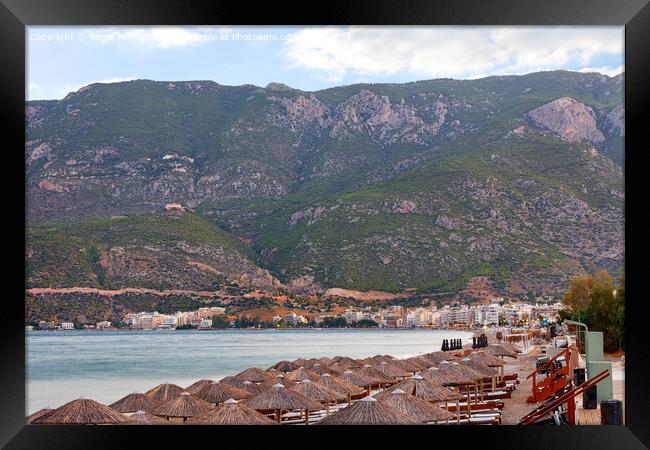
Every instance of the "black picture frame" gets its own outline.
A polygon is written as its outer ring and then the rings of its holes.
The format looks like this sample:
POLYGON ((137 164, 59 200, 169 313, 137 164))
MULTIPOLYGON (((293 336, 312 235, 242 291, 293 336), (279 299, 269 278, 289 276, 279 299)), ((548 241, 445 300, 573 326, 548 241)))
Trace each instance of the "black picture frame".
POLYGON ((645 200, 632 183, 637 182, 643 167, 641 159, 647 147, 643 141, 649 103, 650 7, 647 0, 560 0, 426 1, 392 2, 384 0, 369 2, 330 1, 316 6, 270 2, 253 5, 246 2, 146 0, 135 1, 65 0, 2 0, 0 7, 0 24, 2 63, 0 91, 4 152, 3 157, 4 205, 7 215, 3 247, 6 264, 2 322, 2 345, 0 443, 7 448, 127 448, 145 443, 145 447, 183 445, 252 447, 254 439, 264 446, 291 446, 344 445, 358 439, 365 446, 380 444, 392 436, 408 446, 435 445, 475 448, 591 448, 646 448, 650 443, 650 429, 647 410, 649 403, 648 346, 644 331, 646 323, 641 286, 643 266, 642 247, 633 239, 635 227, 645 227, 639 218, 642 205, 632 203, 632 199, 645 200), (142 427, 24 426, 25 408, 25 357, 24 306, 17 300, 24 297, 24 269, 19 262, 26 254, 18 236, 25 233, 24 109, 25 100, 25 26, 32 25, 179 25, 231 24, 258 25, 273 23, 285 25, 328 24, 359 25, 625 25, 625 101, 626 105, 625 200, 626 233, 625 264, 627 291, 626 337, 625 426, 575 427, 534 426, 470 427, 335 427, 231 427, 227 429, 195 426, 142 427))

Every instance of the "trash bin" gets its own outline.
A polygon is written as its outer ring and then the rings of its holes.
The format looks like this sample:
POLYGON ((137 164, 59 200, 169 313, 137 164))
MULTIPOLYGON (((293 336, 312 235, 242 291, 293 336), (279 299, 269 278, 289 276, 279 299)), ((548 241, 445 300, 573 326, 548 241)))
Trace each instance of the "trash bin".
POLYGON ((583 392, 583 409, 596 409, 598 404, 597 399, 597 390, 595 385, 589 388, 583 392))
POLYGON ((604 400, 600 402, 601 410, 601 424, 606 425, 623 425, 623 416, 622 401, 618 400, 604 400))
POLYGON ((585 368, 575 368, 574 371, 574 376, 575 386, 578 386, 584 383, 586 377, 585 372, 585 368))

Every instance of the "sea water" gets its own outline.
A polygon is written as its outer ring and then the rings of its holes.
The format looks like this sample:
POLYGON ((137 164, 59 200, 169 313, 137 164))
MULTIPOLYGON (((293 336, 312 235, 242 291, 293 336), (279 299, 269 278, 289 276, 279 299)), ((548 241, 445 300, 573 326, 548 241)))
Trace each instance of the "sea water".
POLYGON ((107 331, 94 331, 28 332, 26 342, 27 374, 26 385, 27 415, 45 407, 56 407, 83 396, 108 405, 133 391, 143 392, 160 383, 169 382, 185 387, 200 379, 218 380, 253 366, 265 369, 282 360, 340 355, 360 358, 381 354, 389 354, 399 358, 440 350, 443 339, 463 338, 464 343, 471 339, 472 333, 460 331, 420 329, 268 329, 262 330, 107 331))

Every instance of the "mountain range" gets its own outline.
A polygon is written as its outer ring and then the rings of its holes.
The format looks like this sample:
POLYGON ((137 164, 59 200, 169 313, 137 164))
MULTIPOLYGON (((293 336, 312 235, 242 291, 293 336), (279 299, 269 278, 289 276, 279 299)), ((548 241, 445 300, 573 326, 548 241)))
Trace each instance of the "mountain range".
POLYGON ((487 277, 494 292, 510 296, 560 293, 572 274, 604 268, 620 275, 623 265, 624 77, 556 71, 468 80, 441 79, 400 84, 356 84, 307 93, 282 84, 223 86, 211 81, 136 81, 88 85, 60 100, 32 101, 26 103, 27 287, 65 287, 185 289, 206 290, 226 283, 307 293, 323 292, 333 288, 425 293, 460 292, 475 277, 487 277))

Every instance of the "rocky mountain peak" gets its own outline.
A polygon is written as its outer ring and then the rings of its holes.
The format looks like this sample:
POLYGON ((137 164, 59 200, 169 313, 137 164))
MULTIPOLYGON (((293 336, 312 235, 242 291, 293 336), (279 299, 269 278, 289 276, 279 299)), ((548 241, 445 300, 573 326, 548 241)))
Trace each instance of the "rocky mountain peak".
POLYGON ((537 125, 550 130, 569 142, 578 142, 585 141, 593 143, 598 143, 605 140, 603 133, 599 130, 596 120, 596 116, 592 108, 577 101, 570 97, 562 97, 539 107, 531 111, 527 114, 533 121, 537 125))

